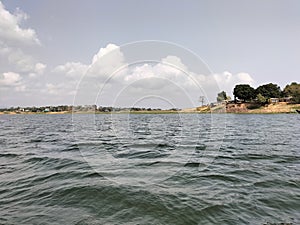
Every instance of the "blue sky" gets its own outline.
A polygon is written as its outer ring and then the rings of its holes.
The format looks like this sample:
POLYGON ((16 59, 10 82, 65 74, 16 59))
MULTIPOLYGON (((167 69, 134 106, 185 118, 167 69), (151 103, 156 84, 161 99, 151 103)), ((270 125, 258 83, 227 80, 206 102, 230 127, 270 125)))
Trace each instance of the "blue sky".
MULTIPOLYGON (((221 83, 220 88, 230 92, 236 83, 249 83, 255 87, 261 84, 272 82, 279 84, 282 88, 287 84, 293 81, 299 81, 300 67, 299 61, 300 57, 300 1, 279 1, 274 0, 258 1, 195 1, 100 1, 96 0, 82 1, 66 0, 62 1, 52 0, 36 1, 30 0, 24 1, 2 0, 0 17, 8 13, 12 16, 8 22, 0 18, 0 46, 2 53, 0 57, 0 107, 23 105, 68 104, 72 103, 79 78, 91 64, 93 57, 98 54, 100 49, 106 49, 110 43, 117 47, 131 42, 146 40, 158 40, 175 43, 194 52, 207 64, 216 78, 221 83), (77 74, 73 76, 66 76, 67 72, 77 74), (20 62, 20 58, 26 58, 25 62, 20 62), (229 81, 224 85, 223 79, 229 81), (20 30, 15 32, 17 26, 20 30)), ((183 104, 183 99, 176 104, 180 107, 190 107, 194 104, 183 104)), ((133 104, 124 97, 123 105, 133 104)), ((212 97, 208 97, 208 101, 213 101, 212 97)), ((190 96, 196 101, 197 96, 190 96)), ((141 97, 146 92, 140 92, 141 97)), ((167 97, 161 92, 161 97, 167 97)))

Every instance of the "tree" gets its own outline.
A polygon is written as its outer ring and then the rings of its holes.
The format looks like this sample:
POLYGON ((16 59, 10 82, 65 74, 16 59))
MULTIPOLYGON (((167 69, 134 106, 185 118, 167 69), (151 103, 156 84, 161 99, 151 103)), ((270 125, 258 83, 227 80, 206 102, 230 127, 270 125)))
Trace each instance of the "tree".
POLYGON ((267 100, 263 95, 259 93, 257 96, 257 99, 258 103, 263 104, 264 104, 268 101, 267 100))
POLYGON ((298 84, 295 82, 291 83, 291 84, 286 86, 283 91, 284 96, 288 97, 292 97, 292 101, 295 103, 300 103, 300 84, 298 84))
POLYGON ((243 100, 245 103, 245 101, 249 101, 255 98, 256 96, 255 89, 249 85, 247 84, 238 84, 240 85, 236 85, 233 92, 235 100, 240 99, 238 100, 243 100))
POLYGON ((266 99, 275 98, 280 98, 282 94, 282 92, 279 86, 275 84, 271 83, 263 85, 262 85, 257 88, 256 91, 256 95, 260 94, 266 98, 266 99))
POLYGON ((223 92, 218 93, 217 98, 217 102, 221 102, 225 100, 229 100, 230 98, 230 96, 227 96, 226 92, 225 91, 221 91, 223 92))

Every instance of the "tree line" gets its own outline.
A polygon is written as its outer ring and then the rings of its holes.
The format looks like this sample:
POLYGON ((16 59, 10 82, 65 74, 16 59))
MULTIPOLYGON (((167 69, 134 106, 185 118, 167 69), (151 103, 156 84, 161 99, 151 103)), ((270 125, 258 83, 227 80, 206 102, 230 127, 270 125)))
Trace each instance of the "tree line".
MULTIPOLYGON (((256 88, 256 89, 252 87, 248 84, 239 84, 235 86, 233 90, 234 100, 235 102, 239 101, 246 102, 251 102, 255 100, 257 102, 263 104, 265 104, 269 102, 271 98, 282 98, 289 97, 291 102, 296 104, 300 102, 300 84, 296 83, 297 82, 293 82, 290 84, 286 85, 284 89, 283 90, 276 84, 271 83, 262 85, 256 88)), ((230 96, 227 96, 226 92, 223 91, 217 94, 217 102, 221 102, 225 100, 230 100, 230 96)))
MULTIPOLYGON (((131 111, 129 112, 138 111, 164 111, 163 109, 157 108, 132 107, 114 107, 108 106, 86 105, 82 105, 74 106, 62 105, 60 106, 48 106, 34 107, 36 106, 30 107, 20 107, 0 108, 0 112, 14 112, 18 113, 27 112, 39 113, 48 112, 73 112, 71 111, 78 112, 110 112, 131 111)), ((181 109, 174 108, 170 108, 172 109, 168 109, 168 111, 178 111, 181 109)))

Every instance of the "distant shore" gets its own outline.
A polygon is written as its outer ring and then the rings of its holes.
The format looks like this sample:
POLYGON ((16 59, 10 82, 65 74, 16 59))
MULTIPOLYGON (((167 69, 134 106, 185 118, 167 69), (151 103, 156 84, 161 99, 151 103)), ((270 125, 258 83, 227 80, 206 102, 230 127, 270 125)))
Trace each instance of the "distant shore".
POLYGON ((126 111, 108 112, 90 111, 82 111, 76 112, 70 111, 52 112, 7 112, 0 112, 0 115, 52 115, 71 114, 172 114, 184 112, 185 111, 178 110, 180 111, 166 110, 153 110, 151 111, 126 111))
POLYGON ((235 103, 221 104, 213 106, 203 106, 195 108, 191 108, 179 110, 151 110, 130 111, 130 110, 106 112, 92 111, 94 110, 88 111, 70 111, 48 112, 14 112, 8 111, 0 112, 0 115, 31 115, 35 114, 42 115, 72 114, 166 114, 189 113, 201 114, 214 113, 223 113, 246 114, 269 114, 292 113, 297 113, 296 110, 300 110, 300 104, 291 104, 283 102, 278 102, 280 103, 275 103, 262 106, 256 104, 250 103, 235 103))

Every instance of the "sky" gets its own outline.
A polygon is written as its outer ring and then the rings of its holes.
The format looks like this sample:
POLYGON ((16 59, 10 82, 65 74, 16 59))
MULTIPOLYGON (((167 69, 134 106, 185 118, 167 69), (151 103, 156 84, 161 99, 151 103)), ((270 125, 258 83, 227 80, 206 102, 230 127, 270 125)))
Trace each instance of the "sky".
POLYGON ((199 105, 199 96, 205 96, 206 103, 215 101, 217 92, 224 90, 231 96, 235 84, 246 83, 254 87, 271 82, 277 84, 282 88, 294 81, 299 82, 300 66, 300 2, 296 0, 262 0, 241 1, 237 0, 183 1, 159 0, 147 1, 143 0, 105 1, 53 0, 33 1, 0 0, 0 107, 93 104, 109 106, 180 108, 194 107, 199 105))

